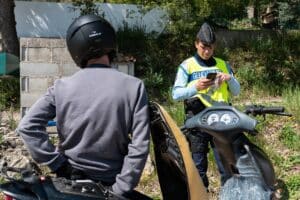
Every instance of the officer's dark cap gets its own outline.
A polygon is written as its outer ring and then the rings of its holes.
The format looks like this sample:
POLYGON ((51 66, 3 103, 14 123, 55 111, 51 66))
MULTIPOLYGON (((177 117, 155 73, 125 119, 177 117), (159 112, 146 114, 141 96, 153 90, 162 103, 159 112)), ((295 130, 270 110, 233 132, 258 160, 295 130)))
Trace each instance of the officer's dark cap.
POLYGON ((201 27, 200 28, 199 32, 197 33, 197 37, 198 41, 202 42, 205 45, 211 45, 215 43, 216 39, 215 33, 214 32, 211 26, 207 23, 203 23, 201 27))

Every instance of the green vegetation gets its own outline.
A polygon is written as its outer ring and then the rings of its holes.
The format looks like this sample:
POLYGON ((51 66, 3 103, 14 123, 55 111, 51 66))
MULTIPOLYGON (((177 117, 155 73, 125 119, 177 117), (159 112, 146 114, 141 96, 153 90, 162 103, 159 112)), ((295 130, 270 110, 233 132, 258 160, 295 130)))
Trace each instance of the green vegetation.
POLYGON ((17 127, 17 121, 15 119, 14 114, 16 111, 16 109, 15 108, 11 106, 9 110, 7 116, 8 114, 8 120, 7 125, 8 123, 8 128, 11 130, 15 130, 17 127))
POLYGON ((298 87, 294 88, 290 88, 284 89, 283 94, 283 100, 286 107, 289 112, 293 113, 294 116, 297 121, 300 122, 300 88, 298 87))
POLYGON ((273 32, 261 37, 255 38, 231 48, 230 50, 224 51, 223 55, 232 63, 237 76, 245 90, 261 90, 270 95, 281 95, 284 90, 291 86, 295 86, 300 85, 300 82, 298 78, 300 71, 300 59, 299 54, 300 50, 299 48, 300 36, 299 32, 290 32, 286 33, 273 32))
POLYGON ((11 107, 19 107, 20 98, 19 93, 20 93, 19 84, 19 78, 7 76, 8 77, 4 76, 0 77, 0 111, 2 111, 11 107))
POLYGON ((299 199, 300 197, 299 190, 300 192, 300 175, 298 174, 299 175, 294 175, 289 177, 287 181, 287 187, 290 188, 291 192, 290 197, 294 199, 299 199))
POLYGON ((93 13, 103 14, 103 12, 98 10, 94 3, 98 2, 101 3, 119 3, 123 4, 125 3, 142 5, 141 10, 146 10, 158 6, 168 12, 170 22, 168 27, 168 31, 177 35, 179 40, 183 40, 187 38, 186 34, 196 28, 205 20, 219 27, 224 27, 232 29, 243 29, 254 30, 259 29, 263 26, 262 17, 270 7, 276 12, 274 13, 275 21, 272 28, 281 29, 299 29, 300 27, 299 13, 300 9, 300 5, 298 0, 280 0, 276 1, 272 0, 230 0, 226 1, 216 0, 175 0, 171 1, 165 0, 108 0, 104 1, 96 0, 71 0, 74 6, 79 9, 82 14, 93 13), (253 9, 252 18, 247 18, 249 6, 253 9))
POLYGON ((300 135, 298 135, 290 124, 288 124, 282 128, 280 137, 279 138, 283 143, 285 145, 290 149, 293 150, 300 152, 300 135))

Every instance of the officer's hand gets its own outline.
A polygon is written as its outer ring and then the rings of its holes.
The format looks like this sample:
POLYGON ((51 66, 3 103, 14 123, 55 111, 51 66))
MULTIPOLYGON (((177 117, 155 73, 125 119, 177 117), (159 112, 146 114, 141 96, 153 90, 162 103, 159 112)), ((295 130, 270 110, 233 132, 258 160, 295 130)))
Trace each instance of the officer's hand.
POLYGON ((202 78, 198 80, 195 85, 197 90, 200 91, 198 90, 202 90, 206 89, 214 84, 214 81, 210 79, 204 78, 202 78))
POLYGON ((218 73, 216 78, 217 78, 219 84, 223 83, 225 81, 229 81, 231 79, 231 75, 230 74, 222 73, 218 73))

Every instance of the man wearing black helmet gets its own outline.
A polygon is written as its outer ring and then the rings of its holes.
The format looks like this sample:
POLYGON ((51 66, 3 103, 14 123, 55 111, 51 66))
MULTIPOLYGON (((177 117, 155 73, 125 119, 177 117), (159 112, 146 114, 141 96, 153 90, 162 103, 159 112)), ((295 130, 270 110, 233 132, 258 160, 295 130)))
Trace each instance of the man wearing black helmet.
POLYGON ((23 139, 33 159, 39 163, 46 165, 59 176, 70 178, 87 178, 99 181, 113 190, 115 194, 135 199, 144 199, 139 193, 132 191, 138 183, 149 152, 149 134, 148 101, 143 81, 109 67, 116 53, 116 34, 112 26, 106 20, 94 15, 86 15, 78 18, 68 28, 66 41, 68 49, 74 61, 81 69, 72 76, 54 81, 54 85, 48 89, 47 93, 36 102, 26 114, 18 126, 17 131, 23 139), (52 144, 46 131, 47 122, 56 117, 59 142, 57 148, 52 144))
MULTIPOLYGON (((172 92, 172 96, 174 100, 184 100, 184 103, 186 118, 189 118, 203 110, 205 107, 209 107, 215 105, 221 105, 228 104, 230 99, 230 94, 234 95, 238 95, 240 88, 239 82, 237 80, 234 76, 230 65, 221 59, 213 56, 216 38, 212 28, 206 23, 204 22, 196 36, 195 46, 198 52, 193 56, 180 63, 172 92)), ((193 159, 205 186, 208 187, 209 183, 206 173, 208 167, 207 158, 207 154, 209 150, 209 142, 213 147, 211 136, 196 129, 190 131, 187 135, 191 150, 193 159)), ((217 153, 214 150, 214 153, 221 176, 221 181, 223 184, 226 179, 226 175, 217 153)))

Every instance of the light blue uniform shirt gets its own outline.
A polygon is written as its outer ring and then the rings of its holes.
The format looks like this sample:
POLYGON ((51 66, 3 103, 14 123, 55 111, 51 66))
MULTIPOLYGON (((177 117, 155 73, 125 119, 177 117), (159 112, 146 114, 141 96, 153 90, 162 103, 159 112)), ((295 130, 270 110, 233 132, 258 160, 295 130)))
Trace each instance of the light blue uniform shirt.
MULTIPOLYGON (((197 90, 195 86, 187 87, 188 83, 189 83, 189 79, 187 71, 187 66, 186 62, 184 62, 180 64, 176 77, 174 85, 172 91, 172 98, 175 100, 184 100, 189 98, 197 94, 197 90)), ((234 96, 238 95, 240 91, 240 85, 237 79, 234 77, 233 72, 229 64, 227 63, 226 62, 228 70, 231 76, 231 78, 227 83, 229 87, 230 93, 234 96)), ((205 63, 201 62, 201 58, 197 55, 195 55, 196 60, 201 63, 201 66, 205 66, 205 63)))

